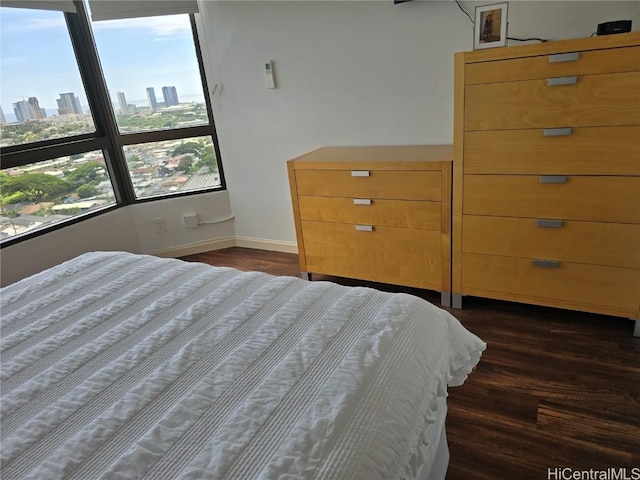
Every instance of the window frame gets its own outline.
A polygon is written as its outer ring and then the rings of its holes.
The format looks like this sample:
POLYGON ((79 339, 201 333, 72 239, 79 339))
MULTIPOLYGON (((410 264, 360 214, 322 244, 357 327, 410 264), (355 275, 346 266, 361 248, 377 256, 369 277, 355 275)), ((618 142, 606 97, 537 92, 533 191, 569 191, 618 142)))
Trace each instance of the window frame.
POLYGON ((100 63, 89 16, 83 0, 74 0, 76 13, 63 12, 95 127, 95 132, 4 147, 0 147, 0 156, 2 160, 2 169, 24 166, 38 162, 98 150, 102 151, 109 177, 113 186, 116 203, 90 212, 74 216, 66 220, 42 227, 14 237, 10 237, 0 242, 0 249, 129 205, 226 190, 226 184, 205 70, 201 46, 194 13, 188 13, 190 24, 209 123, 205 125, 137 132, 121 133, 117 127, 116 118, 100 63), (220 185, 185 191, 139 198, 135 194, 123 147, 131 145, 191 138, 210 136, 217 162, 220 185))

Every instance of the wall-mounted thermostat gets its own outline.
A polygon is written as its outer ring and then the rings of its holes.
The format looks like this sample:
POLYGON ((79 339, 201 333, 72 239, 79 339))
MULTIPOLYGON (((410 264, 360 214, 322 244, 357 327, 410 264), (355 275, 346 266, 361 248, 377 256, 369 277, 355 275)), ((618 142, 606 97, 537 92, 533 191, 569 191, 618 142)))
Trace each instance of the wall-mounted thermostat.
POLYGON ((265 72, 266 78, 266 87, 269 89, 275 89, 276 87, 274 72, 273 67, 273 61, 269 60, 264 63, 265 72))

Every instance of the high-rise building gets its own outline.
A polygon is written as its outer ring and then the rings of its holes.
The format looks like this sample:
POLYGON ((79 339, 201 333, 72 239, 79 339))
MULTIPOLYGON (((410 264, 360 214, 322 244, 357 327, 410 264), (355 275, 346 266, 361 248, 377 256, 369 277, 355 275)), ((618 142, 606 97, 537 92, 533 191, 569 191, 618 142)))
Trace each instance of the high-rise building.
POLYGON ((155 91, 153 87, 146 88, 148 103, 149 101, 149 105, 152 110, 156 110, 158 107, 157 99, 156 98, 155 91))
POLYGON ((165 106, 169 107, 170 106, 178 105, 179 103, 177 92, 175 86, 166 86, 162 88, 163 96, 164 98, 165 106))
POLYGON ((46 114, 45 109, 40 107, 39 104, 37 97, 28 97, 28 102, 31 106, 33 110, 34 116, 37 119, 41 119, 46 118, 46 114))
POLYGON ((61 93, 60 96, 61 98, 56 100, 58 107, 58 111, 59 115, 74 114, 82 114, 82 110, 79 99, 73 94, 75 93, 61 93))
POLYGON ((35 113, 32 106, 28 101, 23 100, 17 102, 13 104, 13 108, 16 118, 18 122, 23 122, 36 119, 35 113))
POLYGON ((119 105, 120 113, 123 115, 129 114, 129 109, 124 92, 117 92, 117 97, 119 105))
POLYGON ((0 124, 4 124, 7 123, 1 105, 0 108, 0 124))

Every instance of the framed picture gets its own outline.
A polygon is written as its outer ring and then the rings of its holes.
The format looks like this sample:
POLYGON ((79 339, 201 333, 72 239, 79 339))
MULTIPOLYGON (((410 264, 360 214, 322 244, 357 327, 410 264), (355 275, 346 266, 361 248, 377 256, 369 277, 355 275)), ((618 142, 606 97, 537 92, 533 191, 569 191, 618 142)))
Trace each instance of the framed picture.
POLYGON ((474 49, 480 49, 506 46, 507 36, 507 21, 508 3, 500 3, 475 7, 475 13, 474 42, 474 49))

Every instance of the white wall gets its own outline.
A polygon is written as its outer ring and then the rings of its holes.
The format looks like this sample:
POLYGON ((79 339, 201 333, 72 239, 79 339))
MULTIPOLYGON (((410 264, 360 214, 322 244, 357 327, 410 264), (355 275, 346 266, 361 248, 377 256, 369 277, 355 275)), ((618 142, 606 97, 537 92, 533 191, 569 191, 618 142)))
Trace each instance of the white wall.
POLYGON ((121 208, 52 232, 3 248, 0 253, 0 282, 3 286, 88 251, 107 250, 120 250, 138 253, 150 253, 166 256, 179 256, 215 248, 216 243, 234 237, 233 220, 207 225, 202 225, 195 229, 185 229, 183 215, 198 214, 201 221, 214 221, 229 218, 231 214, 228 192, 213 192, 142 203, 121 208), (164 217, 167 228, 165 233, 156 233, 153 218, 164 217))
POLYGON ((139 253, 139 241, 131 211, 127 208, 122 208, 19 243, 2 249, 0 253, 0 282, 2 286, 10 284, 27 276, 33 274, 81 254, 89 251, 102 250, 114 251, 121 250, 139 253))
POLYGON ((224 191, 174 198, 142 203, 131 206, 133 218, 137 233, 140 239, 140 251, 150 253, 166 256, 179 256, 213 249, 216 241, 233 238, 234 234, 233 221, 228 192, 224 191), (204 223, 193 229, 186 229, 184 222, 184 215, 196 214, 200 222, 220 222, 218 223, 204 223), (156 233, 154 219, 160 217, 165 220, 166 232, 156 233))
MULTIPOLYGON (((389 0, 368 2, 350 1, 306 1, 290 2, 206 1, 201 3, 202 14, 201 39, 206 45, 209 82, 219 84, 212 103, 235 221, 236 236, 294 242, 295 238, 285 161, 314 148, 329 145, 425 144, 452 143, 453 52, 472 49, 473 30, 471 23, 453 1, 421 1, 395 5, 389 0), (266 90, 262 62, 273 59, 278 89, 266 90)), ((531 2, 511 1, 509 5, 509 36, 546 38, 555 40, 590 36, 600 22, 618 19, 632 19, 635 31, 640 23, 640 2, 550 1, 531 2)), ((474 6, 497 2, 461 2, 473 17, 474 6)))

